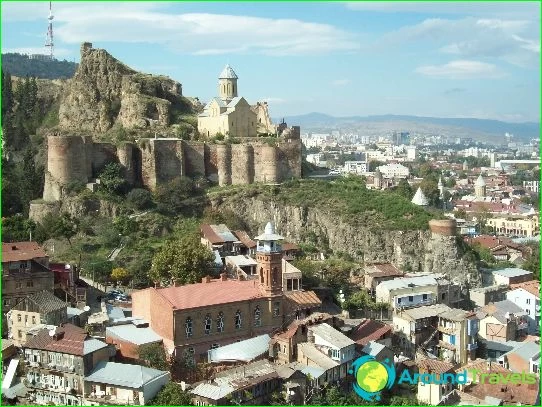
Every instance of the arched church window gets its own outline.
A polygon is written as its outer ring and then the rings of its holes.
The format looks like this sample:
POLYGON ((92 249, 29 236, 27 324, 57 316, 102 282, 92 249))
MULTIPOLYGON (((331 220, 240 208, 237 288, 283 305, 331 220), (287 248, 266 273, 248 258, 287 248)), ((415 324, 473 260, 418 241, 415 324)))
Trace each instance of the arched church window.
POLYGON ((223 332, 224 330, 224 316, 223 312, 220 312, 218 315, 216 323, 217 327, 217 332, 223 332))
POLYGON ((261 326, 262 321, 261 320, 261 310, 259 306, 256 306, 256 308, 254 312, 254 326, 258 327, 261 326))
POLYGON ((191 337, 193 333, 193 328, 192 319, 189 317, 187 317, 185 321, 185 327, 186 337, 191 337))
POLYGON ((264 282, 264 271, 262 267, 260 270, 260 279, 262 285, 264 282))
POLYGON ((277 267, 273 268, 273 284, 277 284, 279 279, 279 273, 277 268, 275 268, 277 267))
POLYGON ((241 329, 242 325, 242 321, 241 312, 240 310, 237 310, 235 314, 235 329, 241 329))
POLYGON ((209 335, 211 331, 212 326, 212 322, 211 315, 209 314, 207 314, 205 318, 204 325, 204 329, 205 335, 209 335))

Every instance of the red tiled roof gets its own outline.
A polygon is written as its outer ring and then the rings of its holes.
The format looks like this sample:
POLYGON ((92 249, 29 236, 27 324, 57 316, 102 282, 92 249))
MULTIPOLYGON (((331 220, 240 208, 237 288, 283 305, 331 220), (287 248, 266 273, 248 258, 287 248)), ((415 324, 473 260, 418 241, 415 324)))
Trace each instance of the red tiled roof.
POLYGON ((256 247, 256 242, 251 239, 250 238, 246 231, 233 231, 234 235, 248 248, 252 248, 256 247))
POLYGON ((532 294, 537 297, 541 296, 540 295, 540 282, 535 280, 525 282, 512 284, 510 285, 511 289, 521 288, 532 294))
POLYGON ((285 242, 283 243, 282 244, 282 250, 284 251, 295 250, 299 250, 299 246, 298 245, 294 243, 285 242))
POLYGON ((274 336, 277 338, 286 339, 288 339, 294 336, 298 329, 300 325, 301 325, 299 321, 293 321, 288 327, 286 331, 282 332, 274 336))
POLYGON ((206 239, 212 244, 224 243, 224 242, 223 238, 218 235, 211 227, 211 225, 207 224, 202 224, 200 228, 201 232, 202 233, 204 238, 206 239))
POLYGON ((40 258, 47 257, 45 250, 35 242, 16 242, 12 243, 2 243, 2 263, 9 262, 31 260, 36 258, 40 258))
POLYGON ((430 373, 434 373, 439 374, 451 371, 453 370, 453 365, 450 363, 438 360, 432 359, 426 359, 417 363, 420 370, 422 369, 430 373))
POLYGON ((57 339, 49 335, 49 330, 45 329, 41 330, 37 335, 28 340, 25 346, 27 348, 45 350, 76 355, 80 356, 84 355, 84 344, 87 334, 83 329, 70 324, 66 324, 62 327, 57 327, 56 332, 64 335, 57 339))
POLYGON ((404 273, 400 270, 390 263, 375 263, 366 266, 366 274, 371 275, 388 276, 403 275, 404 273))
POLYGON ((358 345, 364 346, 371 341, 377 340, 383 337, 387 333, 392 331, 392 327, 388 325, 381 322, 369 319, 367 319, 359 325, 355 329, 350 336, 358 345))
POLYGON ((241 281, 237 280, 228 280, 222 281, 218 279, 212 280, 208 283, 198 283, 175 287, 159 288, 151 288, 168 301, 174 309, 186 309, 245 301, 250 299, 261 298, 264 296, 259 287, 258 283, 254 280, 241 281))

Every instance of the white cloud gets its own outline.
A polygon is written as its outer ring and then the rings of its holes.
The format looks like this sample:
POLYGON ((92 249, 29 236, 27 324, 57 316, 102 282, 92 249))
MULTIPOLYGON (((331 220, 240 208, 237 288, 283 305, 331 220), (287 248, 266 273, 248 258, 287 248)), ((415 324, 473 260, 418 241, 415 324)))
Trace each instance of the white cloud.
POLYGON ((415 72, 428 76, 452 79, 495 78, 501 77, 504 75, 495 65, 478 61, 462 60, 455 60, 443 65, 427 65, 416 68, 415 72))
POLYGON ((348 79, 336 79, 331 82, 331 84, 337 86, 344 86, 350 83, 350 80, 348 79))
MULTIPOLYGON (((137 3, 126 3, 110 2, 105 8, 103 3, 59 4, 55 13, 55 32, 57 40, 70 44, 76 44, 84 41, 97 42, 116 42, 161 44, 175 51, 200 55, 208 55, 249 53, 280 56, 285 55, 306 55, 325 54, 335 52, 352 52, 360 49, 360 41, 354 34, 328 24, 315 23, 294 19, 278 19, 226 14, 194 13, 175 14, 166 12, 167 4, 137 3)), ((24 12, 26 9, 35 20, 37 14, 28 3, 6 6, 2 3, 4 21, 16 21, 29 18, 24 12)), ((41 19, 47 14, 40 11, 41 19)))

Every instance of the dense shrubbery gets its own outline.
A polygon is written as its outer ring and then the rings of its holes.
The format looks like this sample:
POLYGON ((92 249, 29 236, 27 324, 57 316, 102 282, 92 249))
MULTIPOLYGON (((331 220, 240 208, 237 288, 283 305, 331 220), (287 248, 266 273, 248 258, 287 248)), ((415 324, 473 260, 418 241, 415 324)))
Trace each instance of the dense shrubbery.
POLYGON ((4 69, 12 73, 12 75, 20 77, 33 76, 45 79, 67 79, 73 77, 74 74, 77 67, 76 63, 67 61, 51 60, 46 59, 42 60, 36 59, 30 59, 28 55, 15 53, 2 54, 2 65, 4 69))

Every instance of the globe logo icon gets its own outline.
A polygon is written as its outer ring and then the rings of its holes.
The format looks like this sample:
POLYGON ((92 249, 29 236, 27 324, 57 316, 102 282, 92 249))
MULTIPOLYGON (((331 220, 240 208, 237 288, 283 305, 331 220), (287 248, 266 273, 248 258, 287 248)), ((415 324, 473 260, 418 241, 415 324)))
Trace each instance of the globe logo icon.
POLYGON ((369 361, 361 366, 358 370, 356 376, 357 381, 360 387, 364 390, 370 393, 378 392, 384 389, 388 381, 388 373, 386 369, 380 362, 376 361, 369 361))
POLYGON ((395 370, 393 365, 388 358, 383 362, 375 360, 374 357, 368 355, 358 358, 353 362, 352 367, 349 371, 355 378, 353 385, 354 391, 365 400, 370 401, 376 401, 380 400, 380 394, 385 389, 391 389, 395 381, 395 370))

